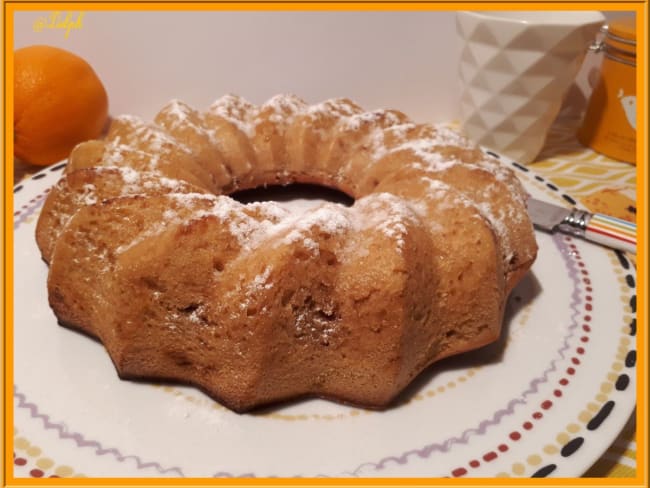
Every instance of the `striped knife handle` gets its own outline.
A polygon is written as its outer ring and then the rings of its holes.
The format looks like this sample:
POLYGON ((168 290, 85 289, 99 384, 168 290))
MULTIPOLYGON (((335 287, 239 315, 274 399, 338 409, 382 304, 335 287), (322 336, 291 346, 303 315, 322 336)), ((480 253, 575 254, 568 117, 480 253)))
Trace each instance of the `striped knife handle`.
POLYGON ((591 216, 586 222, 586 226, 584 230, 584 238, 611 248, 617 249, 631 253, 636 254, 636 224, 613 217, 596 213, 591 216))

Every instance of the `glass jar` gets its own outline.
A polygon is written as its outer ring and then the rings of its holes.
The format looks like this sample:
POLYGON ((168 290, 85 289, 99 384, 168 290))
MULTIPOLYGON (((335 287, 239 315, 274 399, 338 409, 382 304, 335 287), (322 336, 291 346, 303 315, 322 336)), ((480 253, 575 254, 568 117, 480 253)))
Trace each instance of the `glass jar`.
POLYGON ((636 164, 636 23, 634 17, 622 17, 611 21, 603 30, 604 34, 603 40, 593 45, 592 50, 603 53, 600 75, 590 99, 582 125, 577 133, 578 141, 596 151, 614 159, 636 164))

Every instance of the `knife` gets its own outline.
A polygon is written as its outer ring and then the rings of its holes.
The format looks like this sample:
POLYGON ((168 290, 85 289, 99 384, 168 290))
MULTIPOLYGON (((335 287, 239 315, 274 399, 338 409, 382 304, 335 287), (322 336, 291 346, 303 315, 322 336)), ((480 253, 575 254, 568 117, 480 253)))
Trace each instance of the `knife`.
POLYGON ((558 231, 580 237, 607 247, 636 254, 636 224, 627 221, 598 213, 593 213, 575 208, 566 208, 529 197, 527 204, 528 212, 535 227, 548 232, 554 232, 558 231))

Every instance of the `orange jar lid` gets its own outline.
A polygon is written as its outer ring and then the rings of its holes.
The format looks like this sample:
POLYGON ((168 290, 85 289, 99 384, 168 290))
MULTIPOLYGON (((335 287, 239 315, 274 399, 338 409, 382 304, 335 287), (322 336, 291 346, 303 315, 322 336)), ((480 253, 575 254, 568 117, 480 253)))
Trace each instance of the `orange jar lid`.
POLYGON ((635 63, 636 49, 636 25, 635 18, 631 16, 627 16, 614 19, 609 23, 605 32, 604 46, 606 54, 615 59, 630 63, 635 63))
POLYGON ((624 17, 620 17, 612 20, 609 24, 608 30, 610 35, 613 36, 636 43, 636 22, 634 16, 628 16, 624 17))

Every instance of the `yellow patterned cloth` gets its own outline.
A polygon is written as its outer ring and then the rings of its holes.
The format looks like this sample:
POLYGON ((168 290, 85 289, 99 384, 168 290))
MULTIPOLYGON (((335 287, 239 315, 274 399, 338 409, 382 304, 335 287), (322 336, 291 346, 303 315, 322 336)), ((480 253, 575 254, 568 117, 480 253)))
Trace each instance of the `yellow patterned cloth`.
MULTIPOLYGON (((550 131, 544 147, 536 161, 527 165, 534 171, 561 188, 592 212, 602 213, 636 223, 636 166, 627 163, 616 161, 583 146, 576 140, 575 133, 581 118, 574 116, 558 118, 550 131)), ((626 427, 606 452, 584 476, 591 477, 616 477, 621 478, 636 477, 636 431, 634 418, 631 418, 626 427)))
POLYGON ((558 120, 550 130, 545 146, 536 161, 529 165, 534 171, 547 178, 578 200, 590 210, 634 222, 636 221, 636 166, 613 160, 581 145, 575 137, 575 131, 579 122, 578 118, 571 117, 558 120))

